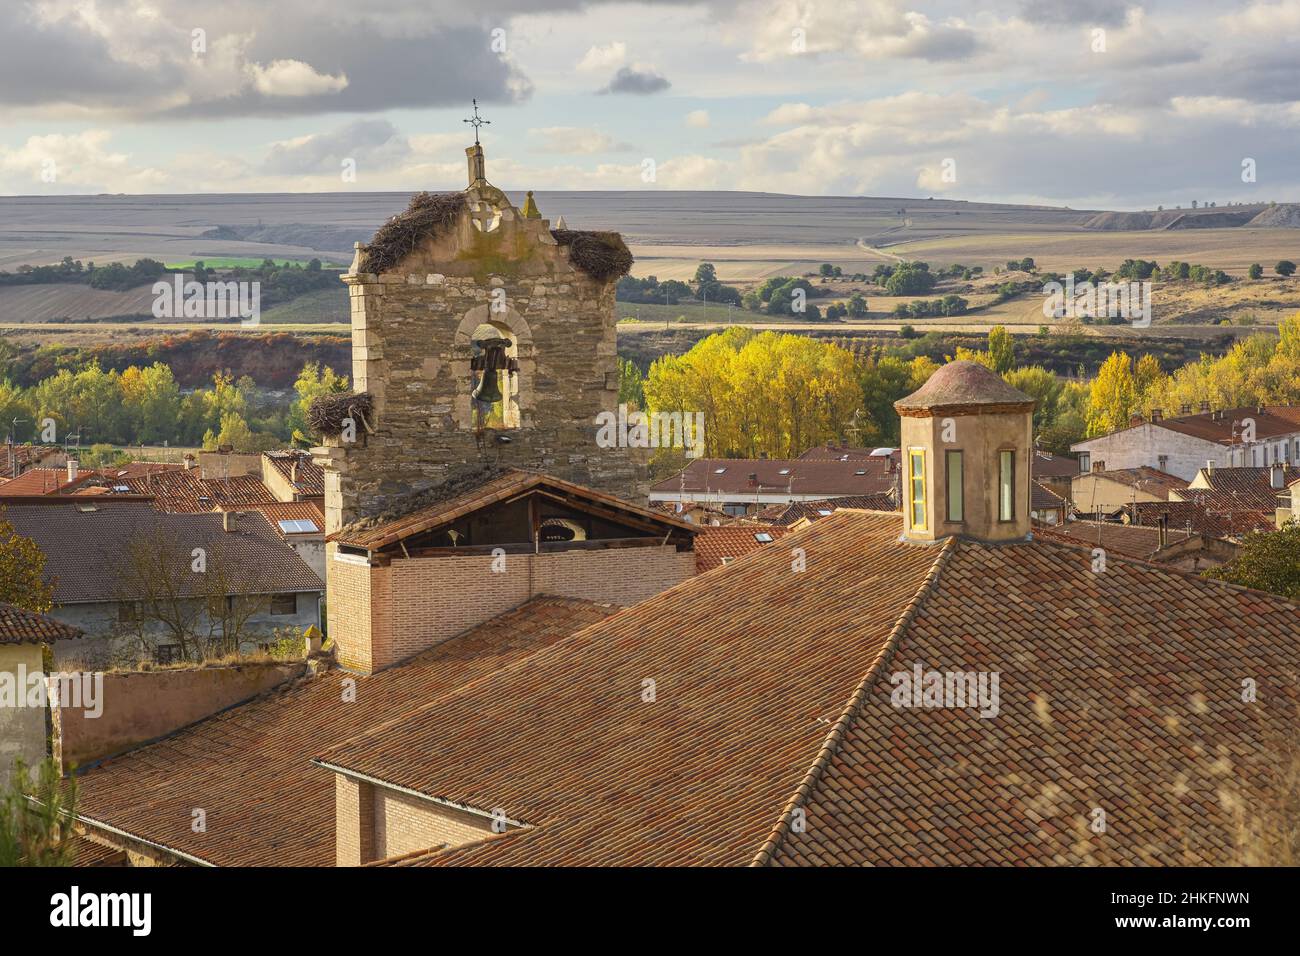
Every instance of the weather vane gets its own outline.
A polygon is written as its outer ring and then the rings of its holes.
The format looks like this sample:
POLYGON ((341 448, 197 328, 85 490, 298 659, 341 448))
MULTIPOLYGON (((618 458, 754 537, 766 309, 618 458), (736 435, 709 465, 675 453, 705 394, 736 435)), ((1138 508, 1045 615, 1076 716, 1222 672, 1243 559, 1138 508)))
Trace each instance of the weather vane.
POLYGON ((490 125, 491 121, 480 118, 476 98, 472 100, 473 108, 473 118, 464 119, 463 122, 471 124, 474 128, 475 138, 475 144, 479 146, 479 131, 482 126, 486 125, 490 125))

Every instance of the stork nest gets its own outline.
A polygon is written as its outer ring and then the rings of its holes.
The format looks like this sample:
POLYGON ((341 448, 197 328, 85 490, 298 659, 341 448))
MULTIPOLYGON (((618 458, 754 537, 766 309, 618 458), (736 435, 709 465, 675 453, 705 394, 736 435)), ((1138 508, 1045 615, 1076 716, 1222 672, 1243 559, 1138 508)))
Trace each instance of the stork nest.
POLYGON ((358 412, 368 421, 372 421, 373 409, 373 396, 367 392, 360 393, 339 393, 323 395, 315 399, 311 404, 308 411, 308 422, 312 429, 330 437, 336 437, 343 432, 345 420, 352 418, 359 431, 365 427, 357 417, 358 412))
POLYGON ((552 235, 560 246, 567 247, 570 260, 574 265, 598 281, 605 282, 628 274, 634 261, 632 254, 618 233, 605 231, 556 230, 551 230, 552 235))
POLYGON ((413 196, 406 211, 390 219, 379 229, 366 247, 365 271, 377 274, 393 269, 427 237, 437 237, 454 223, 466 205, 466 195, 462 192, 437 193, 421 192, 413 196))

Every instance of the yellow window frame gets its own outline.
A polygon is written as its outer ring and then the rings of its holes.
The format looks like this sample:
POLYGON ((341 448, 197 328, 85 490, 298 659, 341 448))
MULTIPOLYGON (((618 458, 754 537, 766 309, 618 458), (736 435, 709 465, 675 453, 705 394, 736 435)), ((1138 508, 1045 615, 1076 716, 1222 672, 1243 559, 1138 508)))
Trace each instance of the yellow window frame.
POLYGON ((925 465, 925 448, 908 448, 909 461, 908 482, 909 520, 914 530, 928 530, 928 511, 926 502, 927 492, 927 477, 925 465), (920 523, 916 519, 918 505, 920 510, 920 523), (917 479, 920 483, 919 497, 917 490, 917 479))

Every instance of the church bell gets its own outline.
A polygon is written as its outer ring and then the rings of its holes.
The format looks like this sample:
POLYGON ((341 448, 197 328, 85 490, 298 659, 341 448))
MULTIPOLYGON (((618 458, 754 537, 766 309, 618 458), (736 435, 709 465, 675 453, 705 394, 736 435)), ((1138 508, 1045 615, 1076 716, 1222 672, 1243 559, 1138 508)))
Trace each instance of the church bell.
POLYGON ((474 401, 482 405, 492 405, 502 401, 504 397, 501 390, 499 372, 504 371, 509 375, 517 371, 517 362, 507 356, 506 350, 511 344, 508 339, 500 338, 480 340, 476 343, 482 351, 471 358, 471 369, 480 372, 480 380, 470 395, 474 401))

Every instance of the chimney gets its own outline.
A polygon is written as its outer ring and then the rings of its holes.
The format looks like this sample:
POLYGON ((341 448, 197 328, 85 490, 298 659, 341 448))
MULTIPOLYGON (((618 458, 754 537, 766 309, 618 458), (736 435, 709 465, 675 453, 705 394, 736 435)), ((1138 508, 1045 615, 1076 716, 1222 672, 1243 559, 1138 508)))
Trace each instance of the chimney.
POLYGON ((1207 477, 1213 477, 1215 469, 1216 460, 1207 460, 1205 470, 1207 477))
POLYGON ((1159 533, 1159 548, 1164 550, 1168 545, 1168 534, 1169 516, 1168 512, 1162 512, 1159 517, 1158 521, 1159 533))
POLYGON ((298 460, 295 456, 291 463, 290 472, 290 482, 296 486, 297 480, 298 460))
POLYGON ((1142 424, 1144 420, 1142 415, 1139 413, 1133 413, 1130 418, 1130 426, 1136 426, 1142 424))
POLYGON ((748 473, 748 480, 750 488, 758 486, 758 477, 757 473, 748 473))
POLYGON ((1092 472, 1097 473, 1104 472, 1105 468, 1105 462, 1102 460, 1095 460, 1092 464, 1092 472))
POLYGON ((195 456, 188 452, 183 459, 183 464, 184 470, 188 471, 193 469, 197 463, 195 456))
POLYGON ((1275 490, 1280 490, 1285 487, 1285 477, 1286 469, 1283 463, 1279 462, 1272 465, 1270 472, 1270 487, 1275 490))
POLYGON ((72 482, 78 477, 79 464, 78 460, 74 458, 68 458, 66 463, 67 475, 67 481, 72 482))
POLYGON ((1154 423, 1162 420, 1162 408, 1152 408, 1150 411, 1150 421, 1154 423))
POLYGON ((224 532, 232 533, 237 531, 237 520, 240 513, 231 511, 222 511, 222 527, 224 532))

